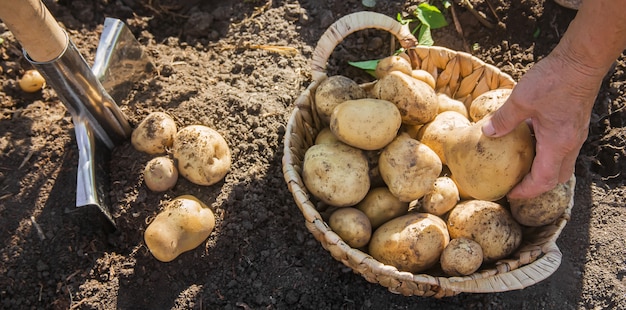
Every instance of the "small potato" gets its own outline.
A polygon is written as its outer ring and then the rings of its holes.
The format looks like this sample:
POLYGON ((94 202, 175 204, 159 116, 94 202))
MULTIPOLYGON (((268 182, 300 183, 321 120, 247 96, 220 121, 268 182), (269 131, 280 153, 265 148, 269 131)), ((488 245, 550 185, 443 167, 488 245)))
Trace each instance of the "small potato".
POLYGON ((172 117, 166 113, 162 112, 152 112, 141 121, 133 131, 131 135, 131 143, 136 150, 149 154, 162 154, 166 153, 167 148, 171 147, 173 143, 174 137, 177 131, 176 123, 172 117))
POLYGON ((382 263, 396 267, 398 270, 415 273, 423 271, 433 266, 439 262, 440 256, 444 248, 448 245, 450 238, 444 221, 438 217, 431 214, 423 213, 411 213, 395 218, 385 223, 374 231, 369 244, 369 254, 374 258, 382 263))
POLYGON ((302 176, 304 184, 311 194, 329 205, 339 207, 343 207, 356 205, 360 201, 366 196, 370 186, 369 169, 368 162, 362 150, 352 147, 343 143, 337 143, 333 144, 320 144, 311 146, 306 152, 304 158, 302 176))
POLYGON ((408 212, 408 203, 401 201, 391 193, 387 187, 378 187, 370 190, 363 200, 356 205, 356 208, 362 211, 370 220, 372 228, 376 229, 384 223, 392 219, 405 214, 408 212))
POLYGON ((421 207, 423 211, 434 215, 441 216, 451 210, 460 200, 459 192, 456 185, 452 179, 448 177, 443 176, 436 179, 433 186, 433 189, 423 197, 421 207))
POLYGON ((454 111, 459 113, 469 120, 469 116, 468 111, 464 103, 458 100, 450 98, 449 96, 441 92, 438 96, 438 112, 439 114, 445 111, 454 111))
POLYGON ((315 108, 322 122, 327 125, 330 123, 330 117, 335 107, 339 104, 345 101, 366 98, 367 96, 366 92, 353 80, 347 77, 339 75, 331 76, 322 81, 315 91, 315 108))
POLYGON ((467 238, 476 241, 482 248, 485 262, 493 262, 506 257, 513 253, 520 246, 522 239, 522 231, 521 227, 513 218, 508 210, 498 203, 488 201, 476 200, 460 201, 450 212, 447 219, 448 230, 451 238, 467 238))
POLYGON ((353 248, 361 248, 368 244, 372 233, 372 228, 369 218, 361 211, 351 207, 344 207, 336 210, 332 213, 329 219, 328 224, 331 229, 341 237, 343 241, 353 248))
POLYGON ((22 77, 18 80, 18 84, 21 90, 25 92, 32 93, 39 91, 46 85, 46 81, 39 71, 35 70, 27 70, 22 77))
POLYGON ((486 92, 480 95, 473 100, 470 105, 469 110, 469 114, 472 121, 476 122, 480 120, 490 113, 495 111, 501 107, 510 95, 513 89, 495 89, 486 92))
POLYGON ((410 75, 415 78, 422 81, 427 83, 431 88, 435 89, 436 85, 436 82, 434 77, 427 71, 421 69, 417 69, 411 71, 410 75))
POLYGON ((212 185, 222 180, 229 171, 231 166, 231 151, 225 139, 216 131, 209 127, 201 125, 191 125, 181 129, 174 137, 173 148, 173 157, 177 161, 179 173, 189 181, 198 185, 212 185))
POLYGON ((391 193, 401 201, 406 202, 410 202, 420 198, 432 190, 434 182, 442 171, 442 163, 436 153, 424 144, 412 138, 406 133, 398 134, 396 139, 384 148, 380 156, 378 164, 380 173, 391 193))
POLYGON ((433 88, 428 85, 427 83, 399 71, 393 71, 377 81, 374 86, 372 92, 376 98, 389 101, 395 104, 398 108, 402 117, 402 123, 413 125, 424 124, 431 121, 436 116, 438 109, 438 105, 437 96, 433 88))
POLYGON ((329 127, 323 127, 317 135, 315 140, 315 144, 330 144, 334 143, 341 142, 332 132, 329 127))
POLYGON ((148 226, 144 233, 144 240, 149 250, 156 259, 163 262, 168 262, 173 260, 184 252, 191 250, 199 246, 211 233, 215 226, 215 219, 213 211, 202 202, 195 197, 190 195, 184 195, 175 198, 160 212, 148 226))
POLYGON ((447 140, 451 137, 451 132, 456 129, 470 126, 471 122, 460 113, 453 111, 444 111, 436 116, 434 120, 422 126, 418 132, 416 138, 429 147, 437 154, 444 165, 447 164, 446 161, 443 146, 447 140))
POLYGON ((164 156, 160 156, 152 159, 147 163, 143 173, 146 186, 153 192, 162 192, 173 188, 177 181, 178 177, 178 171, 173 161, 168 157, 164 156))
POLYGON ((397 55, 392 55, 394 56, 389 56, 379 60, 375 70, 375 75, 377 79, 382 78, 390 72, 395 71, 399 71, 409 75, 411 75, 412 69, 410 61, 409 61, 401 56, 397 55))
POLYGON ((395 138, 402 122, 400 113, 394 104, 388 101, 375 99, 365 98, 366 99, 351 100, 345 101, 335 107, 331 116, 330 123, 330 129, 335 136, 341 141, 349 145, 365 150, 375 150, 382 149, 395 138))
POLYGON ((575 176, 573 175, 567 182, 556 186, 551 190, 531 199, 509 199, 510 208, 513 216, 520 224, 533 227, 547 225, 558 219, 568 207, 574 193, 575 183, 575 176))
POLYGON ((483 263, 483 254, 481 246, 476 242, 470 239, 464 238, 458 238, 456 239, 452 239, 446 248, 444 249, 440 258, 440 262, 442 269, 447 275, 454 276, 464 276, 469 275, 477 271, 483 263))

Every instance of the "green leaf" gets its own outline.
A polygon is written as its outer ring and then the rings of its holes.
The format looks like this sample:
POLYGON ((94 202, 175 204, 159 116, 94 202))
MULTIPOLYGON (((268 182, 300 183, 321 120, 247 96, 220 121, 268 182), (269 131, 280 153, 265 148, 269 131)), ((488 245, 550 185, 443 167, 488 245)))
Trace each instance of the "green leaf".
POLYGON ((348 62, 351 65, 360 69, 367 70, 375 70, 379 60, 368 60, 366 61, 348 62))
POLYGON ((448 24, 444 16, 438 8, 434 6, 427 3, 421 3, 416 9, 415 13, 416 17, 420 20, 422 24, 427 25, 430 29, 435 29, 447 26, 448 24))
POLYGON ((533 34, 533 38, 536 39, 540 36, 541 33, 541 29, 540 28, 536 28, 533 34))
POLYGON ((430 27, 426 25, 422 25, 422 27, 420 27, 420 32, 418 36, 418 39, 419 45, 430 46, 434 45, 434 41, 431 35, 430 27))

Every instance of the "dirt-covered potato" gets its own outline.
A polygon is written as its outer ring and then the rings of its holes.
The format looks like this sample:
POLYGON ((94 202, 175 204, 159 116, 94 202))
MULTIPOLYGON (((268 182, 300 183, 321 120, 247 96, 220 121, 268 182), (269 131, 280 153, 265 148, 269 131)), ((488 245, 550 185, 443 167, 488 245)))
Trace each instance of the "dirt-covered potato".
POLYGON ((443 146, 446 140, 452 137, 451 132, 456 129, 470 126, 471 122, 460 113, 453 111, 444 111, 436 116, 432 121, 422 126, 418 132, 416 138, 429 147, 437 154, 444 165, 447 164, 446 161, 443 146))
POLYGON ((354 206, 365 197, 370 187, 370 180, 368 175, 369 169, 368 162, 362 150, 350 146, 343 143, 336 143, 334 144, 320 144, 311 146, 306 152, 304 158, 302 176, 304 184, 311 194, 327 204, 338 207, 354 206))
POLYGON ((409 204, 401 201, 390 192, 388 188, 383 186, 381 187, 372 188, 365 197, 365 198, 356 205, 356 208, 360 210, 369 218, 372 228, 376 229, 384 223, 392 219, 405 214, 408 212, 409 204))
POLYGON ((435 152, 427 146, 417 140, 413 139, 406 133, 401 133, 388 145, 382 151, 378 162, 380 174, 391 193, 403 202, 409 202, 421 198, 427 193, 432 190, 434 182, 440 174, 442 170, 442 165, 441 161, 435 152))
POLYGON ((194 249, 202 243, 211 233, 215 226, 215 219, 213 211, 202 202, 195 197, 190 195, 183 195, 176 198, 169 202, 165 209, 160 212, 148 226, 144 233, 144 240, 148 248, 155 258, 163 262, 168 262, 173 260, 184 252, 194 249))
POLYGON ((417 213, 413 212, 408 214, 395 218, 385 223, 374 231, 369 244, 369 254, 374 258, 382 263, 396 267, 398 270, 415 273, 426 270, 439 262, 440 256, 444 248, 448 245, 450 238, 444 221, 435 215, 424 213, 417 213))
POLYGON ((440 262, 442 269, 447 275, 454 276, 464 276, 469 275, 477 271, 483 263, 483 254, 481 246, 476 242, 470 239, 464 238, 457 238, 451 240, 446 248, 444 249, 440 258, 440 262))
POLYGON ((510 133, 502 137, 494 138, 485 136, 482 131, 483 119, 473 125, 456 129, 450 133, 451 138, 444 141, 444 151, 446 162, 460 190, 474 198, 482 200, 495 201, 505 196, 530 170, 535 153, 534 141, 527 123, 522 123, 510 133))
POLYGON ((39 71, 32 69, 26 71, 22 77, 18 80, 18 84, 21 90, 25 92, 32 93, 39 91, 46 85, 46 81, 39 71))
POLYGON ((375 70, 375 74, 376 78, 380 79, 386 75, 390 72, 395 71, 399 71, 404 73, 410 75, 412 71, 412 69, 410 61, 403 57, 398 55, 392 55, 379 60, 375 70))
POLYGON ((501 107, 510 95, 513 89, 493 89, 482 94, 475 98, 471 103, 469 109, 469 114, 472 121, 476 122, 480 120, 490 113, 495 111, 501 107))
POLYGON ((558 184, 553 189, 534 198, 526 199, 509 199, 510 209, 513 216, 520 224, 527 226, 541 226, 549 224, 558 219, 568 207, 574 193, 575 183, 575 176, 573 175, 566 183, 558 184))
POLYGON ((435 180, 432 190, 423 197, 421 201, 421 210, 425 212, 439 216, 443 215, 452 209, 460 200, 459 192, 456 185, 452 179, 442 175, 435 180))
POLYGON ((438 109, 438 103, 437 96, 433 88, 426 83, 402 72, 397 71, 393 71, 377 81, 374 86, 372 92, 376 98, 389 101, 395 104, 398 108, 401 114, 403 123, 415 125, 420 124, 424 124, 432 120, 436 116, 438 109))
POLYGON ((427 83, 431 88, 435 89, 436 85, 436 82, 434 77, 427 71, 420 69, 416 69, 411 71, 410 75, 415 78, 422 81, 427 83))
POLYGON ((330 144, 340 142, 337 138, 332 132, 329 127, 323 127, 317 135, 315 140, 315 144, 330 144))
POLYGON ((464 103, 458 100, 454 99, 443 93, 438 93, 438 113, 441 113, 445 111, 454 111, 459 113, 469 120, 469 116, 467 108, 464 103))
POLYGON ((361 248, 368 244, 372 233, 372 226, 368 217, 361 211, 352 207, 345 207, 343 208, 339 208, 330 215, 328 222, 329 227, 342 238, 343 241, 353 248, 361 248))
POLYGON ((157 192, 166 191, 174 187, 178 179, 178 171, 173 160, 166 156, 159 156, 152 159, 147 163, 143 173, 145 185, 152 191, 157 192))
POLYGON ((349 145, 365 150, 374 150, 381 149, 393 140, 397 134, 402 122, 400 112, 394 104, 388 101, 384 100, 365 98, 366 99, 351 100, 345 101, 336 106, 331 115, 330 124, 330 129, 335 136, 341 141, 349 145))
POLYGON ((213 129, 209 127, 201 125, 191 125, 180 129, 174 137, 173 148, 173 156, 177 163, 179 174, 191 182, 200 185, 212 185, 222 180, 229 171, 231 166, 231 152, 229 147, 223 136, 213 129))
POLYGON ((131 137, 131 143, 136 150, 149 154, 162 154, 166 153, 167 149, 172 146, 174 137, 177 131, 177 127, 173 118, 165 112, 152 112, 143 119, 132 132, 131 137))
POLYGON ((320 83, 315 92, 314 98, 315 102, 315 108, 322 122, 327 125, 330 123, 330 117, 335 107, 339 104, 345 101, 366 98, 367 96, 366 92, 353 80, 345 76, 339 75, 335 75, 327 78, 320 83))
POLYGON ((478 200, 468 200, 459 202, 448 214, 447 223, 449 234, 452 239, 459 238, 467 238, 475 241, 482 247, 484 262, 493 262, 506 257, 513 253, 521 243, 522 237, 522 228, 513 218, 509 211, 501 205, 494 202, 478 200))

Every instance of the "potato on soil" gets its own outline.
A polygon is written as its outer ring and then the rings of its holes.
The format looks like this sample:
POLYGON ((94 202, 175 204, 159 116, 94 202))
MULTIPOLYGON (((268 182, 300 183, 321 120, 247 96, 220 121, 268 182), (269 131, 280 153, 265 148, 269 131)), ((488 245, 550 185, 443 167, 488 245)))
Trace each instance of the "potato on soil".
POLYGON ((453 111, 446 111, 437 115, 435 119, 421 127, 417 134, 416 139, 428 146, 438 155, 444 165, 447 164, 443 148, 444 142, 452 137, 451 132, 456 129, 470 126, 471 122, 460 113, 453 111))
POLYGON ((411 213, 395 218, 385 223, 373 232, 369 245, 369 254, 374 258, 382 263, 396 267, 398 270, 415 273, 426 270, 439 262, 440 256, 444 248, 448 245, 450 238, 444 221, 435 215, 424 213, 411 213))
POLYGON ((439 176, 442 170, 442 163, 436 153, 427 146, 417 140, 413 139, 406 133, 398 134, 395 140, 385 147, 381 153, 378 164, 380 173, 391 193, 403 202, 410 202, 420 198, 432 190, 434 182, 439 176))
POLYGON ((469 113, 467 108, 464 103, 458 100, 454 99, 443 93, 439 93, 438 96, 438 104, 439 102, 438 111, 439 114, 445 111, 454 111, 459 113, 469 120, 469 113))
POLYGON ((315 91, 315 108, 322 122, 327 125, 330 123, 330 117, 335 107, 339 104, 345 101, 366 98, 367 96, 366 92, 353 80, 347 77, 340 75, 334 75, 336 76, 331 76, 322 81, 315 91))
POLYGON ((456 185, 452 179, 445 176, 443 176, 436 179, 433 186, 433 189, 422 198, 421 205, 421 210, 425 212, 439 216, 443 215, 452 209, 460 200, 459 192, 456 185))
POLYGON ((174 137, 173 148, 173 157, 177 162, 179 173, 189 181, 198 185, 212 185, 222 180, 229 171, 231 166, 231 152, 229 147, 223 136, 213 129, 209 127, 201 125, 191 125, 181 129, 174 137))
POLYGON ((390 72, 395 71, 399 71, 409 75, 411 75, 412 69, 410 61, 403 57, 398 55, 392 55, 379 60, 376 67, 375 71, 375 75, 377 79, 382 78, 390 72))
POLYGON ((194 249, 202 243, 211 233, 215 226, 215 219, 213 211, 202 202, 195 197, 190 195, 183 195, 176 198, 169 202, 165 209, 160 212, 148 226, 144 233, 144 239, 148 248, 155 258, 163 262, 168 262, 173 260, 184 252, 194 249))
POLYGON ((464 238, 451 239, 447 247, 444 249, 440 258, 440 262, 442 269, 447 275, 454 276, 464 276, 472 274, 478 270, 482 264, 483 260, 483 254, 481 246, 476 242, 470 239, 464 238))
POLYGON ((304 158, 302 175, 304 184, 310 193, 322 201, 332 206, 341 207, 351 206, 355 205, 364 198, 369 190, 370 184, 370 180, 368 175, 369 169, 368 162, 362 150, 352 147, 343 143, 336 143, 334 144, 320 144, 311 146, 306 152, 304 158))
POLYGON ((431 88, 435 89, 436 85, 436 82, 434 77, 427 71, 420 69, 416 69, 411 71, 410 75, 414 78, 422 81, 428 84, 431 88))
POLYGON ((510 95, 513 89, 493 89, 482 94, 475 98, 471 103, 469 109, 469 114, 472 121, 476 122, 480 120, 489 114, 495 111, 501 107, 510 95))
POLYGON ((357 204, 356 208, 362 211, 370 220, 372 228, 376 229, 384 223, 392 219, 407 213, 409 208, 408 203, 401 201, 391 193, 387 187, 377 187, 371 189, 362 201, 357 204))
POLYGON ((330 129, 335 136, 341 141, 349 145, 365 150, 374 150, 381 149, 393 140, 396 136, 401 125, 402 120, 399 111, 394 104, 388 101, 375 99, 365 98, 366 99, 351 100, 345 101, 336 106, 332 113, 330 121, 330 129))
POLYGON ((510 133, 502 137, 494 138, 485 136, 482 131, 484 119, 468 127, 458 128, 450 133, 451 137, 444 142, 444 151, 446 162, 460 191, 476 199, 494 201, 503 198, 530 170, 535 154, 534 141, 527 123, 522 123, 510 133))
POLYGON ((173 160, 165 156, 160 156, 152 159, 147 163, 143 173, 145 185, 153 192, 161 192, 166 191, 174 187, 178 179, 178 171, 173 160))
POLYGON ((520 224, 527 226, 541 226, 549 224, 558 219, 568 207, 574 194, 575 182, 575 176, 573 175, 566 183, 558 184, 553 189, 534 198, 526 199, 509 199, 510 209, 513 216, 520 224))
POLYGON ((166 153, 167 149, 172 146, 177 129, 176 123, 172 117, 166 113, 162 112, 152 112, 143 119, 132 132, 131 137, 131 143, 136 150, 149 154, 162 154, 166 153))
POLYGON ((31 70, 27 70, 22 77, 18 80, 18 84, 21 90, 25 92, 32 93, 36 92, 42 89, 46 85, 46 81, 39 71, 33 69, 31 70))
POLYGON ((424 124, 432 120, 436 116, 438 109, 438 104, 437 95, 432 87, 429 86, 426 82, 416 79, 411 76, 398 71, 393 71, 377 81, 374 86, 372 92, 376 98, 389 101, 395 104, 399 110, 402 117, 402 122, 410 125, 424 124))
POLYGON ((522 239, 522 228, 514 219, 508 210, 500 204, 494 202, 478 200, 468 200, 459 202, 448 214, 447 223, 449 234, 452 239, 459 238, 467 238, 475 241, 482 247, 484 262, 493 262, 506 257, 513 253, 520 246, 522 239))
POLYGON ((372 227, 369 218, 361 211, 352 207, 345 207, 343 208, 339 208, 331 214, 328 223, 329 227, 342 238, 343 241, 353 248, 361 248, 368 244, 372 233, 372 227))

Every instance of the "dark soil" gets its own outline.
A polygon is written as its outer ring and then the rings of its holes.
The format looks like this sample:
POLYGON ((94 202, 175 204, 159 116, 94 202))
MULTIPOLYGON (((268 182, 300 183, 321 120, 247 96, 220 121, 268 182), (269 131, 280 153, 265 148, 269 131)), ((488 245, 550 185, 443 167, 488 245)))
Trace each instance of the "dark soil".
MULTIPOLYGON (((163 110, 174 116, 178 125, 203 124, 220 131, 232 148, 233 168, 219 184, 200 187, 181 178, 175 188, 164 193, 152 193, 143 184, 142 169, 151 156, 136 151, 128 141, 113 150, 110 166, 110 208, 118 226, 114 233, 107 231, 97 210, 74 207, 78 153, 71 116, 50 87, 31 94, 22 92, 15 81, 32 66, 23 58, 20 45, 1 23, 0 70, 0 307, 4 309, 436 309, 626 309, 626 177, 625 58, 621 57, 607 77, 596 102, 588 139, 578 158, 576 197, 571 219, 557 242, 564 255, 560 268, 548 279, 523 290, 490 294, 464 294, 442 299, 394 295, 379 285, 370 283, 330 256, 305 228, 303 218, 284 181, 281 164, 284 132, 295 100, 311 81, 309 62, 319 36, 335 19, 352 12, 366 10, 360 1, 277 0, 273 1, 128 0, 112 1, 44 1, 90 64, 93 60, 105 17, 116 17, 127 23, 156 65, 157 73, 140 82, 120 106, 134 126, 150 112, 163 110), (215 210, 217 226, 205 243, 166 264, 153 259, 142 238, 147 225, 168 200, 183 194, 193 194, 215 210), (295 48, 295 54, 273 52, 258 44, 295 48)), ((494 29, 484 28, 469 12, 457 7, 466 42, 453 25, 434 31, 435 44, 458 50, 466 50, 517 79, 555 46, 576 12, 560 7, 550 0, 493 1, 500 24, 494 29)), ((389 42, 389 34, 367 29, 349 36, 335 51, 329 62, 329 74, 341 73, 362 82, 369 76, 346 65, 346 61, 375 59, 390 49, 370 42, 389 42)), ((390 16, 409 11, 417 1, 379 1, 373 10, 390 16)), ((484 0, 475 0, 473 5, 496 23, 484 0)))

